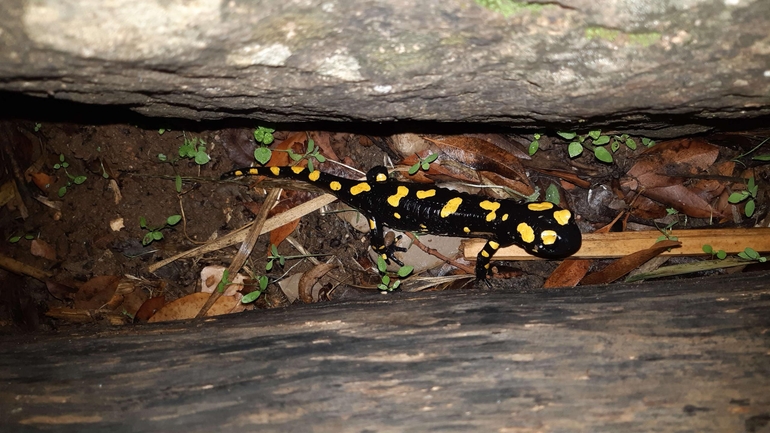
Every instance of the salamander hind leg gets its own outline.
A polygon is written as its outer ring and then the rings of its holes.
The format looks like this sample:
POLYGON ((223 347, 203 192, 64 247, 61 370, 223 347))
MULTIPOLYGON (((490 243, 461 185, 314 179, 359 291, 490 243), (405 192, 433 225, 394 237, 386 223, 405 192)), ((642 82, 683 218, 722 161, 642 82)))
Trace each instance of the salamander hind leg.
POLYGON ((485 280, 490 271, 490 266, 491 258, 497 251, 500 247, 500 244, 494 240, 488 240, 481 250, 478 254, 475 269, 476 280, 485 280))
POLYGON ((408 249, 397 246, 397 242, 402 237, 400 236, 389 245, 385 245, 384 232, 382 224, 378 223, 373 217, 368 217, 370 228, 370 242, 372 249, 388 263, 392 260, 392 261, 400 266, 404 266, 404 263, 394 255, 398 252, 404 252, 408 249))

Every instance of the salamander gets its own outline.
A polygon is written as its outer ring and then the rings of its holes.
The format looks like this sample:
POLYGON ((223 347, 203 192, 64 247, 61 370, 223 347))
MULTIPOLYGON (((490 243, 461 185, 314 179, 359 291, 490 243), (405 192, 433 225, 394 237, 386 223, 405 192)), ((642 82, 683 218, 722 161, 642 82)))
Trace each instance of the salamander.
POLYGON ((484 280, 489 272, 491 258, 499 248, 515 244, 533 255, 545 258, 563 258, 575 253, 581 246, 581 233, 571 212, 548 202, 536 202, 524 203, 509 199, 494 199, 430 185, 398 181, 389 177, 386 167, 377 166, 368 171, 365 180, 353 180, 306 168, 295 166, 291 167, 253 167, 236 169, 222 175, 222 179, 246 176, 260 176, 295 179, 313 184, 332 194, 348 205, 359 210, 368 220, 371 231, 371 247, 384 258, 403 265, 395 256, 395 252, 405 250, 394 245, 385 246, 383 226, 395 229, 437 235, 486 238, 486 243, 478 254, 475 268, 476 280, 484 280))

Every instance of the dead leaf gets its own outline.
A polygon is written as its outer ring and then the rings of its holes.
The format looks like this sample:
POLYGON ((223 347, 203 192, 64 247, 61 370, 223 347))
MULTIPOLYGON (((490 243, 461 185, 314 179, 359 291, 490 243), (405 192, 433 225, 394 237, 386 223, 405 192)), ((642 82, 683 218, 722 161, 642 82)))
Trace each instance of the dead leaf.
POLYGON ((312 291, 312 287, 317 283, 320 278, 332 269, 336 267, 336 264, 326 263, 321 263, 309 271, 304 273, 299 282, 298 292, 299 296, 303 303, 313 303, 312 291))
POLYGON ((495 172, 512 179, 528 182, 528 178, 518 158, 487 141, 479 138, 468 136, 446 136, 448 137, 424 138, 434 144, 447 156, 475 169, 495 172))
POLYGON ((580 259, 566 259, 556 268, 545 282, 543 288, 568 287, 574 287, 583 279, 594 260, 580 259))
POLYGON ((159 310, 166 304, 165 296, 156 296, 145 301, 137 311, 135 315, 135 320, 142 322, 146 322, 159 310))
POLYGON ((30 249, 30 253, 36 256, 44 258, 51 261, 56 261, 57 257, 55 249, 51 245, 44 241, 40 239, 35 239, 31 241, 30 249))
POLYGON ((117 276, 108 275, 104 276, 97 276, 92 278, 88 281, 81 285, 75 297, 75 309, 89 309, 96 310, 107 304, 116 290, 121 277, 117 276))
POLYGON ((670 248, 676 248, 682 245, 679 241, 664 240, 656 243, 649 248, 631 254, 615 261, 600 271, 595 272, 587 276, 581 281, 581 285, 602 284, 606 284, 614 281, 622 277, 643 264, 652 258, 657 256, 670 248))
POLYGON ((56 182, 55 178, 45 173, 39 172, 35 173, 30 173, 29 175, 33 183, 42 191, 47 193, 52 185, 56 182))
MULTIPOLYGON (((198 312, 208 299, 210 294, 198 292, 185 296, 165 305, 152 316, 148 321, 150 323, 178 320, 191 319, 195 317, 198 312)), ((234 310, 241 303, 232 296, 221 296, 206 313, 207 317, 227 314, 234 310)))

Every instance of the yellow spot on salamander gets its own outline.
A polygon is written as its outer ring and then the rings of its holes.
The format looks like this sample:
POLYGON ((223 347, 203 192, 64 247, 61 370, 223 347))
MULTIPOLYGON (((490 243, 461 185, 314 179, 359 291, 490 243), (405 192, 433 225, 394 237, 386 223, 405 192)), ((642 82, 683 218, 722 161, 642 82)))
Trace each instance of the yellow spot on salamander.
POLYGON ((376 222, 374 220, 370 219, 369 222, 370 229, 373 230, 376 228, 376 222))
POLYGON ((481 255, 484 257, 488 257, 486 258, 490 257, 489 253, 486 250, 482 250, 481 253, 481 255))
POLYGON ((298 174, 302 172, 306 168, 299 166, 294 166, 290 169, 296 174, 298 174))
POLYGON ((350 188, 350 193, 355 196, 364 192, 367 192, 371 190, 371 188, 369 184, 365 182, 362 182, 350 188))
POLYGON ((273 175, 277 176, 280 175, 280 171, 281 171, 280 167, 274 166, 275 167, 270 167, 270 171, 273 175))
POLYGON ((571 213, 569 210, 563 209, 564 210, 555 211, 554 213, 554 217, 558 223, 558 224, 563 225, 567 225, 571 217, 571 213))
POLYGON ((449 200, 443 207, 440 212, 440 217, 445 218, 457 211, 463 200, 461 197, 456 197, 449 200))
POLYGON ((509 216, 510 215, 506 213, 505 215, 504 213, 501 219, 504 222, 508 220, 509 216))
POLYGON ((404 186, 398 186, 396 194, 389 196, 387 200, 388 204, 393 207, 398 207, 401 199, 407 196, 409 192, 408 188, 404 186))
POLYGON ((552 230, 544 230, 541 234, 541 238, 543 242, 544 245, 551 245, 555 243, 557 239, 558 236, 556 232, 552 230))
POLYGON ((490 265, 489 263, 485 264, 484 267, 485 269, 489 269, 490 265))
POLYGON ((523 242, 530 243, 534 241, 535 237, 533 228, 523 222, 517 226, 517 232, 521 235, 523 242))
POLYGON ((320 175, 320 171, 316 170, 314 170, 308 174, 308 179, 311 181, 316 181, 319 179, 320 175))
POLYGON ((239 176, 243 176, 243 172, 239 170, 237 170, 233 172, 233 175, 237 177, 239 176))
POLYGON ((393 216, 397 219, 401 219, 401 215, 399 213, 395 212, 394 212, 393 216))
POLYGON ((488 244, 491 248, 495 250, 499 249, 500 245, 498 242, 492 241, 490 240, 488 243, 488 244))
POLYGON ((383 182, 387 181, 387 175, 383 173, 378 173, 375 178, 376 181, 379 182, 383 182))
POLYGON ((337 181, 331 181, 329 187, 330 185, 330 189, 334 191, 339 191, 342 187, 342 185, 337 181))
POLYGON ((532 203, 528 204, 528 209, 534 211, 542 211, 551 209, 555 206, 552 203, 548 202, 541 202, 537 203, 532 203))
POLYGON ((258 173, 258 169, 256 168, 253 168, 249 169, 249 174, 252 175, 257 175, 258 173))
POLYGON ((466 233, 470 233, 471 231, 469 227, 463 227, 463 231, 466 233))
POLYGON ((496 210, 500 208, 500 202, 494 202, 487 200, 483 200, 479 205, 482 209, 490 211, 486 217, 486 221, 489 222, 493 221, 496 217, 496 210))
POLYGON ((418 199, 422 199, 431 197, 435 196, 437 190, 433 189, 429 189, 431 190, 420 190, 416 192, 416 196, 418 199))

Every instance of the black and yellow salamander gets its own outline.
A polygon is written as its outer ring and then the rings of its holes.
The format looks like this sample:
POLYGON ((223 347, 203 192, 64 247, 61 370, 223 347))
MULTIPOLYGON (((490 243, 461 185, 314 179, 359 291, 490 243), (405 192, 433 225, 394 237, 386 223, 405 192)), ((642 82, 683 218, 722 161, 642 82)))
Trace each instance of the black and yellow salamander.
POLYGON ((390 178, 385 167, 377 166, 368 171, 365 181, 354 180, 300 167, 254 167, 237 169, 222 175, 222 179, 251 175, 295 179, 313 184, 334 195, 346 204, 359 210, 368 219, 371 230, 371 246, 380 255, 402 265, 394 254, 403 248, 385 245, 383 226, 401 230, 438 235, 487 238, 487 242, 477 256, 475 271, 477 280, 485 279, 489 271, 491 258, 499 248, 515 244, 534 255, 545 258, 564 258, 578 251, 581 245, 581 233, 571 212, 547 202, 521 203, 513 200, 488 198, 430 185, 397 181, 390 178))

